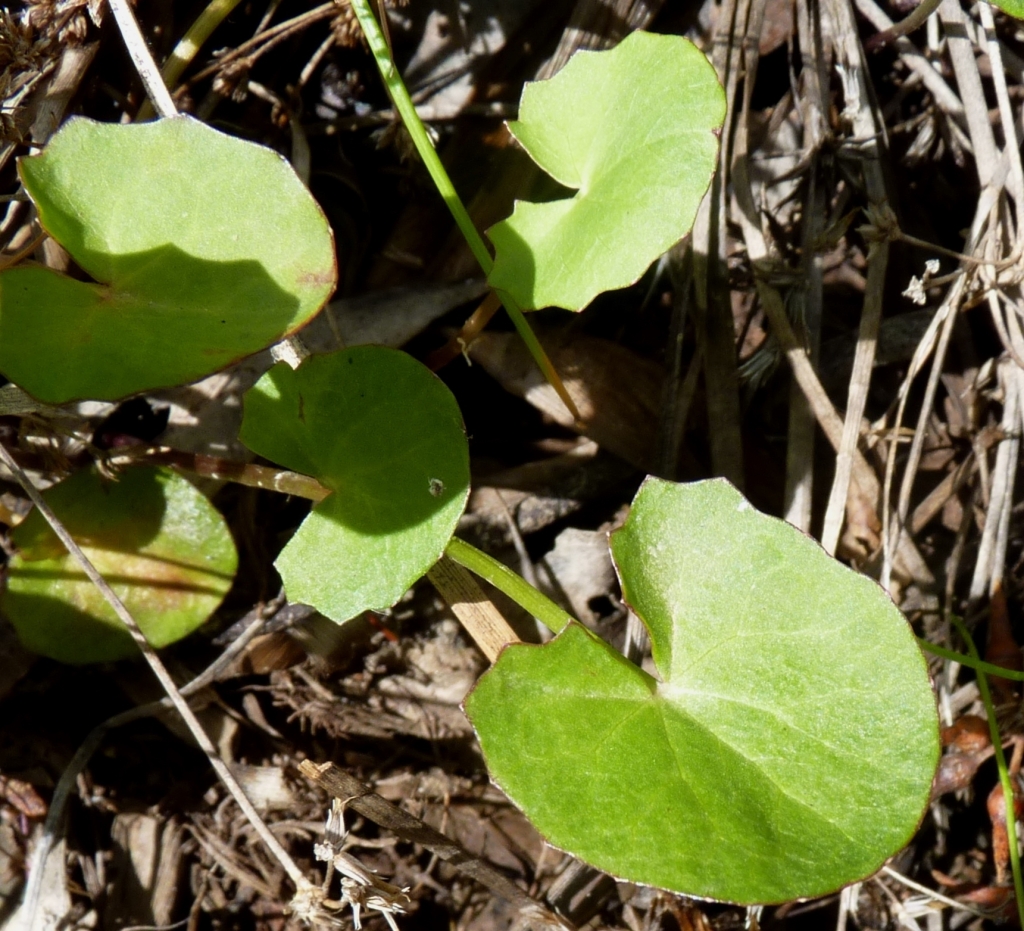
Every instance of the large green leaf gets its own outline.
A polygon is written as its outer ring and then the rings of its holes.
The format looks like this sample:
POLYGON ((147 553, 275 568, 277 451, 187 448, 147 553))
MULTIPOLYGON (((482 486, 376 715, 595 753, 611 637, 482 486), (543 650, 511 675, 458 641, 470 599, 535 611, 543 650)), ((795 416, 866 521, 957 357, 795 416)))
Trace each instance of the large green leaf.
POLYGON ((617 876, 701 897, 744 903, 768 903, 822 894, 869 874, 909 839, 924 812, 938 755, 937 720, 926 668, 907 623, 878 585, 828 557, 816 543, 785 523, 755 511, 730 484, 720 480, 681 486, 648 478, 611 545, 626 599, 649 628, 659 679, 640 671, 575 621, 546 646, 511 645, 478 684, 466 703, 493 777, 552 843, 617 876))
POLYGON ((19 172, 47 231, 97 283, 83 282, 42 267, 19 267, 0 273, 0 372, 44 402, 59 403, 78 398, 110 399, 153 388, 192 381, 262 348, 305 323, 328 300, 337 279, 333 243, 327 220, 287 163, 272 150, 225 135, 185 116, 138 125, 103 124, 80 118, 70 119, 40 155, 20 159, 19 172))
POLYGON ((440 558, 463 511, 469 492, 468 446, 458 405, 445 385, 411 356, 396 350, 366 346, 308 359, 295 371, 282 363, 273 368, 246 394, 241 438, 254 452, 290 468, 316 477, 334 492, 311 512, 275 562, 291 600, 309 604, 340 623, 368 609, 387 609, 440 558))
MULTIPOLYGON (((145 466, 127 469, 116 482, 101 478, 95 470, 81 471, 45 492, 45 499, 139 623, 150 644, 158 648, 174 642, 196 629, 212 614, 232 584, 238 560, 231 536, 221 515, 191 483, 174 473, 145 466)), ((138 653, 126 629, 38 512, 34 511, 11 534, 17 553, 11 560, 2 606, 26 648, 55 659, 73 664, 121 659, 138 653)))
POLYGON ((494 288, 510 293, 524 310, 552 306, 581 310, 599 293, 634 283, 652 262, 689 231, 715 166, 718 148, 717 132, 725 116, 725 98, 711 65, 697 48, 683 37, 635 32, 611 51, 577 53, 553 79, 525 86, 517 120, 508 126, 533 159, 559 183, 578 190, 574 198, 545 203, 518 202, 511 217, 488 230, 497 254, 489 280, 494 288))

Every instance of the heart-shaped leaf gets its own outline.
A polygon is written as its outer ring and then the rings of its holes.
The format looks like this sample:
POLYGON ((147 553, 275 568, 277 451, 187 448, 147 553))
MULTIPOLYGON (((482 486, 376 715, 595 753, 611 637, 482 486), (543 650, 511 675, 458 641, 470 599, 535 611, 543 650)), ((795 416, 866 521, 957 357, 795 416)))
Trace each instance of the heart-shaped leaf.
POLYGON ((633 284, 653 261, 689 232, 716 163, 719 129, 725 116, 725 97, 710 63, 694 45, 682 37, 635 32, 610 51, 577 53, 553 79, 525 85, 517 121, 508 126, 537 164, 563 185, 578 190, 574 198, 545 203, 517 202, 513 215, 487 231, 497 251, 489 281, 494 288, 510 293, 524 310, 552 306, 581 310, 599 293, 633 284))
POLYGON ((682 486, 648 478, 611 545, 626 599, 648 627, 659 680, 640 670, 575 622, 547 645, 507 647, 465 703, 493 777, 550 841, 615 876, 696 896, 743 903, 769 903, 825 893, 869 874, 909 839, 924 812, 938 755, 936 712, 926 668, 907 623, 878 585, 828 557, 815 542, 783 522, 757 512, 722 479, 682 486))
POLYGON ((340 623, 366 610, 389 608, 440 558, 464 509, 469 491, 468 446, 458 405, 446 386, 417 360, 399 351, 371 345, 309 358, 295 372, 282 363, 274 367, 246 394, 241 439, 255 452, 279 464, 315 477, 334 492, 315 507, 275 562, 290 599, 311 605, 340 623))
POLYGON ((0 273, 0 371, 38 399, 54 404, 80 398, 110 399, 157 387, 190 382, 262 348, 302 325, 320 309, 335 287, 336 271, 332 236, 325 217, 287 163, 270 149, 225 135, 185 116, 137 125, 104 124, 73 118, 56 134, 42 154, 19 160, 19 172, 47 231, 97 283, 83 282, 42 267, 19 267, 0 273))
MULTIPOLYGON (((181 639, 207 620, 231 586, 238 563, 234 543, 222 516, 190 482, 169 471, 137 466, 124 472, 115 482, 103 478, 94 470, 81 471, 45 492, 44 498, 136 619, 151 645, 159 648, 181 639)), ((37 653, 71 664, 110 661, 138 654, 126 629, 38 512, 34 510, 10 535, 18 551, 9 564, 8 584, 1 603, 24 645, 37 653)))

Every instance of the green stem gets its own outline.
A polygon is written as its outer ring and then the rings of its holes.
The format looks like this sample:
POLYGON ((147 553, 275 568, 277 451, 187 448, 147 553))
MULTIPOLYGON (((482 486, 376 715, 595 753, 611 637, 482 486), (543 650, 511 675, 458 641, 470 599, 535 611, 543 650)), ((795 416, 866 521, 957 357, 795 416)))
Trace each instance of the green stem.
POLYGON ((183 72, 216 29, 238 4, 241 0, 212 0, 195 21, 175 47, 162 69, 162 75, 168 87, 174 87, 183 72))
POLYGON ((932 643, 922 638, 917 638, 918 644, 921 649, 948 660, 955 661, 980 673, 985 673, 1010 680, 1024 682, 1024 672, 1009 669, 977 659, 971 657, 932 643))
MULTIPOLYGON (((181 75, 213 32, 234 9, 241 0, 212 0, 177 44, 165 63, 161 72, 164 82, 169 89, 174 87, 181 75)), ((148 99, 140 109, 136 122, 140 122, 152 117, 153 111, 148 99)))
POLYGON ((484 579, 525 609, 528 613, 542 622, 554 633, 561 631, 573 618, 560 607, 499 561, 459 538, 453 537, 446 548, 446 554, 455 562, 484 579))
MULTIPOLYGON (((368 44, 396 109, 438 191, 443 199, 485 275, 489 275, 494 263, 489 250, 458 195, 416 111, 415 106, 392 60, 389 47, 372 11, 369 0, 351 0, 351 6, 358 19, 368 44)), ((577 422, 581 420, 578 410, 520 308, 507 294, 496 292, 520 336, 543 373, 577 422)))
POLYGON ((978 688, 987 712, 991 738, 1004 798, 1007 835, 1018 915, 1021 926, 1024 929, 1024 881, 1022 877, 1016 830, 1015 795, 1010 774, 1007 765, 997 722, 995 709, 985 671, 979 667, 982 662, 970 633, 959 618, 952 615, 951 619, 966 643, 970 656, 980 665, 972 667, 976 669, 978 688))
POLYGON ((389 47, 367 0, 353 0, 352 6, 394 104, 427 170, 484 273, 488 276, 493 266, 493 259, 457 193, 435 150, 424 125, 416 112, 414 104, 392 60, 389 47))

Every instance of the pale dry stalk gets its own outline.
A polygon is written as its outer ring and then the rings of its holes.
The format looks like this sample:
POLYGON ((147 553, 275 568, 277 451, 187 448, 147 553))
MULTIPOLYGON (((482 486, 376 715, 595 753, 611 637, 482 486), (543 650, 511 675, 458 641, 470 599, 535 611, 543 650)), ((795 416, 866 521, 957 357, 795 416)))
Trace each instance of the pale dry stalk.
POLYGON ((162 117, 169 118, 177 115, 176 107, 142 34, 128 0, 107 0, 116 21, 130 56, 157 113, 162 117))
MULTIPOLYGON (((825 550, 831 555, 835 553, 846 510, 854 459, 861 435, 861 424, 867 400, 881 319, 885 277, 888 264, 889 242, 883 239, 870 247, 863 305, 853 368, 850 379, 842 437, 836 459, 835 474, 826 510, 821 541, 825 550)), ((831 21, 831 29, 845 96, 844 115, 850 122, 854 144, 859 152, 868 201, 871 209, 884 210, 888 206, 880 158, 883 150, 878 139, 884 139, 884 121, 873 105, 874 98, 850 0, 832 0, 823 7, 831 21)))

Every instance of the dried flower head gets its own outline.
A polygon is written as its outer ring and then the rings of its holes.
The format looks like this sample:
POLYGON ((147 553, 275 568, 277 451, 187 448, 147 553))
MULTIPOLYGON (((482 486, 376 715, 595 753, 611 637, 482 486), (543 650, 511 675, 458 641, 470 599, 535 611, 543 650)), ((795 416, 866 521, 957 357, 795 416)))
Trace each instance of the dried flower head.
POLYGON ((85 41, 88 31, 90 22, 97 26, 101 25, 106 5, 100 0, 28 0, 25 10, 26 21, 36 34, 43 39, 53 41, 57 46, 78 45, 85 41))
POLYGON ((224 65, 213 80, 212 85, 214 91, 224 97, 230 97, 235 103, 241 103, 245 101, 249 92, 249 77, 251 69, 251 62, 246 57, 224 65))
POLYGON ((362 32, 355 14, 349 5, 345 5, 331 21, 331 29, 338 45, 347 48, 353 48, 358 47, 362 40, 362 32))
POLYGON ((344 823, 344 801, 335 798, 327 814, 324 841, 314 846, 314 854, 317 859, 328 863, 328 872, 324 887, 325 896, 334 869, 341 873, 341 897, 337 900, 321 899, 320 908, 337 910, 350 907, 354 926, 357 931, 362 927, 362 910, 367 909, 381 913, 393 931, 399 931, 393 915, 405 913, 411 904, 407 887, 399 887, 384 880, 343 849, 347 835, 344 823))
POLYGON ((927 302, 926 290, 930 285, 931 278, 938 274, 940 266, 938 259, 931 259, 925 262, 925 269, 921 278, 913 275, 908 285, 902 294, 916 304, 922 306, 927 302))

